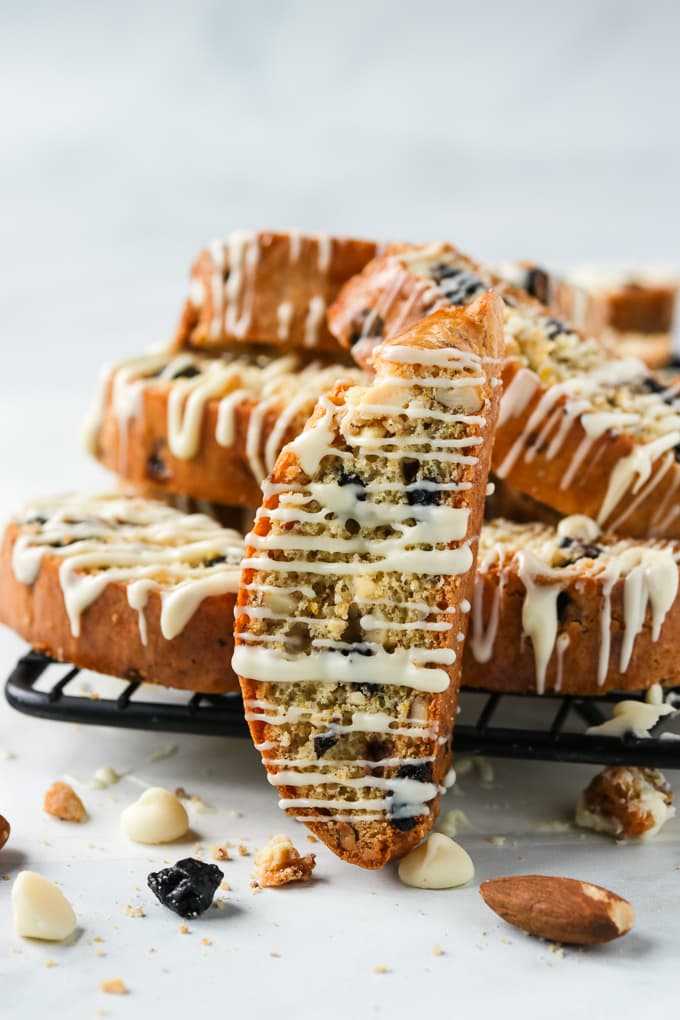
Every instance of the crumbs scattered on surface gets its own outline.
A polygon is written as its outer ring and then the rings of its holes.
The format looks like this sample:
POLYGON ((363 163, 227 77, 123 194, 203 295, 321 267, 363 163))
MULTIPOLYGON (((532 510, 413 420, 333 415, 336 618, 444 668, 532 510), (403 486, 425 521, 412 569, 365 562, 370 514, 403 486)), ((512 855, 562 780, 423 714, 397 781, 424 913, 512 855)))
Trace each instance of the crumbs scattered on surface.
POLYGON ((382 965, 378 965, 372 968, 372 972, 376 974, 387 974, 391 972, 387 966, 382 965))
POLYGON ((125 916, 132 918, 141 918, 146 916, 144 911, 141 905, 137 905, 133 906, 131 904, 127 904, 125 911, 125 916))
POLYGON ((495 836, 488 837, 487 840, 491 845, 498 846, 503 846, 506 844, 507 838, 506 836, 498 835, 493 835, 495 836))
POLYGON ((51 959, 46 959, 43 965, 47 968, 52 968, 57 966, 57 962, 51 959))
POLYGON ((220 861, 226 861, 231 860, 226 844, 216 844, 211 849, 211 853, 212 859, 220 861))
POLYGON ((445 954, 440 944, 435 944, 432 949, 432 954, 436 956, 441 956, 445 954))
POLYGON ((311 835, 307 835, 306 838, 308 842, 314 844, 318 842, 318 840, 315 836, 311 835))
POLYGON ((212 945, 212 943, 211 939, 207 937, 203 937, 201 940, 201 945, 208 946, 212 945))
POLYGON ((124 995, 128 994, 128 990, 123 980, 119 977, 100 981, 100 990, 108 994, 119 995, 124 995))
POLYGON ((302 857, 287 835, 276 835, 256 854, 252 885, 254 889, 278 887, 283 885, 300 881, 310 881, 316 862, 314 853, 302 857))
POLYGON ((240 843, 237 848, 239 856, 249 856, 250 852, 244 843, 240 843))
POLYGON ((181 934, 188 934, 190 933, 190 929, 186 924, 182 924, 178 926, 178 932, 181 934))
POLYGON ((281 956, 280 952, 275 951, 271 951, 269 955, 274 958, 280 958, 281 956))

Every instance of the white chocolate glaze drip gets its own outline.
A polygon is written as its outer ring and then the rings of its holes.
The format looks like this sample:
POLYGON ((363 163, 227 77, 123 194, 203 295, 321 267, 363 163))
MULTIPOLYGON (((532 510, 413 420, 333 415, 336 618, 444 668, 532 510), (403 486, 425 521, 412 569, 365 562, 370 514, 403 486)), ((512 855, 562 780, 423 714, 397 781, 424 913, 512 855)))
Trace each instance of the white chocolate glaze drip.
POLYGON ((146 608, 150 591, 161 593, 160 629, 168 641, 180 634, 204 598, 237 592, 240 563, 244 550, 243 539, 237 532, 219 527, 212 518, 199 514, 185 515, 161 503, 113 494, 88 497, 77 495, 35 501, 13 518, 21 530, 13 548, 12 561, 15 578, 29 586, 37 581, 44 556, 60 559, 59 578, 66 611, 73 636, 80 636, 82 615, 111 582, 126 584, 128 604, 138 613, 141 643, 147 644, 146 608))
MULTIPOLYGON (((393 336, 410 323, 417 303, 417 316, 450 304, 467 304, 486 288, 496 288, 505 300, 504 318, 508 361, 518 365, 503 394, 499 426, 511 425, 514 418, 529 416, 496 472, 500 477, 512 479, 515 470, 539 457, 545 461, 567 458, 559 488, 566 491, 620 434, 631 437, 636 447, 630 454, 619 454, 595 514, 599 523, 611 530, 621 527, 642 504, 650 517, 650 534, 664 534, 680 512, 676 498, 680 473, 673 454, 680 449, 680 404, 677 383, 664 390, 637 358, 612 358, 596 341, 578 334, 572 327, 551 317, 547 309, 528 297, 509 289, 505 280, 474 264, 446 244, 431 244, 393 253, 390 259, 390 282, 369 304, 368 314, 364 314, 356 354, 369 348, 388 320, 388 336, 393 336), (655 489, 665 477, 666 492, 655 506, 655 489)), ((522 282, 527 270, 516 266, 504 269, 505 279, 522 282)))
POLYGON ((543 693, 549 662, 556 655, 556 690, 561 685, 565 656, 569 648, 569 635, 559 630, 558 597, 572 585, 592 578, 599 586, 599 653, 596 667, 598 684, 603 685, 611 668, 624 675, 629 668, 638 636, 648 627, 652 642, 658 641, 666 618, 678 595, 678 563, 680 559, 680 546, 676 543, 654 541, 640 542, 601 537, 597 523, 581 514, 561 520, 556 529, 540 525, 516 525, 502 520, 486 525, 482 532, 472 613, 472 637, 470 646, 476 662, 487 663, 492 659, 502 608, 503 592, 509 577, 515 573, 524 586, 522 617, 524 634, 530 639, 534 653, 537 692, 543 693), (611 661, 612 629, 611 596, 616 584, 622 584, 623 608, 623 628, 618 659, 611 661), (576 550, 576 559, 570 559, 571 546, 576 550), (484 591, 491 592, 491 598, 482 599, 484 591))
POLYGON ((109 389, 120 438, 121 458, 120 470, 125 474, 129 424, 142 414, 144 393, 167 390, 167 428, 168 446, 175 457, 186 460, 194 458, 200 450, 207 409, 212 402, 218 402, 214 437, 219 446, 227 448, 235 446, 238 409, 248 409, 245 457, 253 475, 259 483, 271 469, 290 428, 298 421, 300 429, 320 395, 342 377, 358 383, 366 377, 360 370, 338 364, 306 363, 296 354, 277 357, 236 353, 211 358, 191 353, 173 355, 166 352, 135 357, 110 367, 107 374, 108 385, 102 384, 97 408, 89 417, 85 433, 88 450, 95 452, 107 393, 109 389))
POLYGON ((414 349, 403 343, 381 347, 377 379, 371 386, 347 389, 340 404, 328 394, 319 400, 311 423, 285 450, 295 456, 307 481, 298 474, 293 483, 264 483, 264 502, 247 542, 249 549, 243 568, 253 572, 245 605, 240 605, 233 668, 242 678, 268 685, 268 693, 245 701, 247 720, 275 728, 282 737, 259 742, 272 784, 282 789, 280 806, 307 820, 307 808, 322 812, 321 821, 407 819, 427 814, 439 791, 436 783, 407 771, 435 760, 435 750, 449 738, 429 709, 433 697, 448 689, 461 637, 461 608, 438 608, 437 596, 451 577, 462 578, 473 566, 469 509, 463 494, 471 487, 455 475, 476 466, 485 423, 489 368, 479 356, 451 349, 414 349), (413 750, 375 760, 286 754, 286 728, 303 726, 332 746, 344 736, 396 737, 413 743, 413 750), (318 579, 347 590, 357 629, 349 639, 342 634, 349 617, 336 617, 332 597, 313 610, 301 611, 300 602, 313 603, 318 579), (408 714, 374 709, 362 690, 403 690, 408 714), (409 460, 426 477, 377 480, 373 466, 409 460), (320 691, 318 700, 290 704, 287 691, 312 685, 320 691), (410 580, 429 578, 431 601, 408 596, 410 580), (308 632, 302 647, 296 647, 296 628, 308 632), (327 702, 322 688, 346 692, 327 702), (371 475, 366 484, 358 475, 359 464, 371 475), (394 776, 378 774, 385 766, 398 771, 394 776), (427 480, 429 465, 438 479, 427 480), (442 434, 442 423, 450 427, 451 435, 442 434))

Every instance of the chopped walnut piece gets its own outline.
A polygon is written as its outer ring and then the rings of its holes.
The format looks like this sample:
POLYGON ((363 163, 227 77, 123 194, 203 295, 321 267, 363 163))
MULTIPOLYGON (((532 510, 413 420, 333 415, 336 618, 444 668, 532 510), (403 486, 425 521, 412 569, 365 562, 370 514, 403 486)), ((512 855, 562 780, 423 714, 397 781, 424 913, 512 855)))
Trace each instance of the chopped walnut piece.
POLYGON ((67 822, 81 823, 87 818, 87 812, 81 800, 71 786, 66 783, 57 781, 47 790, 44 799, 44 812, 67 822))
POLYGON ((256 854, 253 886, 259 887, 276 887, 293 882, 310 880, 316 861, 315 854, 310 854, 302 857, 291 841, 286 835, 276 835, 256 854))
MULTIPOLYGON (((10 834, 10 826, 8 821, 3 817, 5 816, 0 815, 0 849, 4 846, 8 839, 10 834)), ((3 878, 5 877, 3 874, 3 878)))
POLYGON ((579 799, 575 820, 578 826, 610 834, 619 839, 636 839, 653 837, 675 813, 672 790, 663 773, 656 769, 620 766, 606 767, 593 778, 579 799))

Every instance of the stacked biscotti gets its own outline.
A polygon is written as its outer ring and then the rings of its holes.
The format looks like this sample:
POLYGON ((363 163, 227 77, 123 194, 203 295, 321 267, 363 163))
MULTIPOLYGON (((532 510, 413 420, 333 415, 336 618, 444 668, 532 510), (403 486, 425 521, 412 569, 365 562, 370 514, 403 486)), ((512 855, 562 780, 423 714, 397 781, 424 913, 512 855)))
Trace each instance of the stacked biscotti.
POLYGON ((284 810, 302 820, 342 858, 375 868, 408 849, 431 828, 448 775, 459 685, 498 691, 589 694, 680 682, 675 648, 680 620, 680 388, 633 358, 614 357, 608 344, 569 323, 555 282, 534 270, 504 278, 445 243, 380 247, 372 242, 286 233, 237 233, 203 251, 195 262, 179 329, 166 348, 106 367, 86 432, 86 447, 120 480, 120 493, 38 500, 18 513, 6 529, 0 562, 0 619, 56 659, 127 678, 213 693, 241 691, 251 732, 284 810))

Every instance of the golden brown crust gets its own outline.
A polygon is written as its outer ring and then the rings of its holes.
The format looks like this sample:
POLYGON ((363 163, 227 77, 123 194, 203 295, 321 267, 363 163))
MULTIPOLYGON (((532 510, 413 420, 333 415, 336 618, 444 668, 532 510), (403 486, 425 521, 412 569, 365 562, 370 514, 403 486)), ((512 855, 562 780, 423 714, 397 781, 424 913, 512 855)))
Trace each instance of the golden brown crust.
POLYGON ((200 253, 192 269, 192 295, 184 307, 175 342, 177 348, 186 346, 220 350, 235 340, 273 344, 281 350, 305 348, 339 353, 338 344, 327 328, 325 314, 328 304, 333 301, 342 285, 376 255, 379 247, 371 241, 287 233, 261 232, 256 234, 234 234, 231 243, 219 244, 200 253))
MULTIPOLYGON (((610 595, 611 622, 608 628, 611 643, 606 674, 602 683, 598 683, 598 667, 602 644, 603 614, 606 610, 605 581, 591 572, 565 572, 561 582, 553 576, 535 578, 535 584, 547 588, 560 584, 556 603, 558 634, 547 665, 544 692, 595 696, 610 690, 642 691, 656 684, 674 686, 680 683, 680 664, 677 653, 677 643, 680 632, 680 597, 674 600, 664 619, 658 640, 653 640, 651 616, 649 610, 634 641, 629 664, 623 673, 618 669, 626 626, 624 607, 624 579, 615 580, 610 595)), ((504 562, 494 561, 477 572, 475 598, 480 600, 481 619, 487 629, 492 618, 494 604, 498 604, 498 621, 487 662, 477 661, 472 640, 468 639, 463 652, 463 683, 466 687, 513 693, 534 693, 538 690, 536 660, 532 642, 526 635, 523 620, 527 589, 519 574, 517 560, 508 558, 504 562)))
MULTIPOLYGON (((439 802, 439 795, 431 802, 428 814, 419 818, 408 831, 400 831, 387 821, 362 821, 356 813, 348 820, 330 821, 324 809, 310 805, 305 810, 305 825, 342 859, 365 868, 379 868, 391 859, 403 855, 426 835, 436 818, 439 802)), ((422 322, 407 337, 394 339, 385 349, 405 345, 412 348, 454 347, 499 360, 503 346, 500 300, 489 293, 468 309, 447 309, 422 322)), ((479 532, 483 510, 483 495, 487 477, 491 437, 498 406, 498 388, 493 386, 493 369, 489 369, 486 381, 480 389, 486 402, 486 427, 478 433, 470 426, 470 434, 482 436, 481 446, 476 447, 477 463, 461 469, 460 480, 471 483, 469 489, 461 494, 457 504, 469 510, 470 518, 467 534, 474 537, 479 532)), ((448 647, 466 627, 466 615, 462 610, 463 601, 470 596, 474 574, 472 569, 462 576, 450 577, 444 591, 439 583, 439 593, 452 627, 431 637, 441 648, 448 647)), ((460 673, 459 655, 453 666, 447 667, 451 680, 445 692, 427 697, 427 719, 434 724, 434 732, 449 733, 455 716, 460 673)), ((410 756, 433 754, 432 781, 440 787, 451 762, 451 743, 409 738, 410 756)), ((281 753, 280 728, 260 719, 250 718, 249 725, 254 743, 267 749, 262 751, 263 763, 274 776, 279 768, 268 761, 281 753)), ((279 456, 270 480, 273 487, 304 485, 309 481, 294 449, 288 446, 279 456)), ((246 704, 267 698, 269 684, 241 677, 241 688, 246 704)), ((242 574, 238 605, 244 608, 249 604, 258 571, 247 565, 242 574)), ((340 382, 323 400, 342 407, 349 385, 340 382)), ((272 519, 263 512, 255 522, 254 535, 265 538, 272 529, 272 519)), ((392 372, 417 381, 418 366, 404 364, 392 368, 392 372)), ((263 510, 275 510, 280 506, 281 490, 268 496, 263 502, 263 510)), ((237 644, 241 633, 248 629, 248 614, 239 613, 236 622, 237 644)), ((299 797, 298 787, 282 785, 278 787, 282 799, 299 797)), ((307 424, 309 430, 323 417, 325 411, 321 402, 307 424)), ((377 385, 384 381, 380 376, 381 354, 377 353, 377 385)), ((254 546, 246 551, 246 562, 257 553, 254 546)), ((384 755, 378 748, 378 759, 384 755)))
MULTIPOLYGON (((180 494, 194 499, 234 506, 248 506, 258 504, 261 498, 260 484, 254 475, 246 453, 249 425, 258 405, 251 401, 235 407, 235 432, 233 445, 226 447, 219 445, 215 438, 219 400, 208 400, 203 414, 198 451, 192 458, 176 457, 170 448, 168 433, 168 402, 172 383, 162 388, 145 387, 142 391, 137 414, 121 425, 114 411, 112 401, 112 383, 108 384, 97 442, 97 457, 103 465, 134 486, 149 487, 163 494, 180 494)), ((266 410, 261 423, 258 456, 263 459, 267 437, 276 424, 282 409, 282 404, 266 410)), ((295 437, 300 426, 294 423, 285 433, 285 441, 295 437)))
POLYGON ((231 507, 259 505, 261 497, 260 484, 282 446, 299 434, 318 396, 332 378, 361 376, 355 366, 289 355, 280 359, 250 350, 216 359, 196 354, 145 356, 114 366, 106 381, 89 435, 89 451, 131 487, 231 507), (226 419, 229 423, 229 444, 217 440, 226 419), (178 375, 168 378, 162 373, 175 371, 178 375))
POLYGON ((238 690, 238 683, 230 668, 233 646, 232 619, 235 601, 233 594, 206 597, 182 631, 170 641, 163 637, 160 626, 161 593, 151 589, 145 611, 148 633, 146 645, 142 643, 137 612, 129 606, 126 583, 111 581, 100 595, 83 613, 80 636, 73 636, 65 607, 59 578, 60 558, 46 554, 34 585, 25 585, 15 577, 12 562, 12 549, 21 532, 20 526, 14 523, 7 526, 0 552, 0 621, 23 637, 32 647, 58 660, 127 680, 157 683, 172 687, 209 693, 226 693, 238 690))
MULTIPOLYGON (((551 457, 547 455, 548 443, 532 447, 532 457, 512 456, 513 447, 520 443, 525 450, 544 424, 546 415, 542 416, 535 435, 527 427, 533 414, 549 390, 533 372, 520 367, 516 361, 507 359, 503 368, 503 385, 506 392, 515 377, 521 372, 529 385, 532 395, 520 413, 504 417, 496 430, 491 467, 499 476, 530 496, 565 515, 581 513, 598 520, 615 467, 642 447, 629 433, 608 431, 591 440, 578 417, 574 417, 558 454, 551 457), (569 473, 569 485, 564 484, 564 477, 587 441, 589 450, 579 470, 569 473)), ((667 456, 659 456, 651 466, 650 476, 637 495, 627 493, 602 523, 623 536, 680 539, 680 507, 676 505, 680 496, 680 463, 667 456)), ((550 413, 555 413, 566 406, 569 397, 563 395, 550 403, 550 413)))

